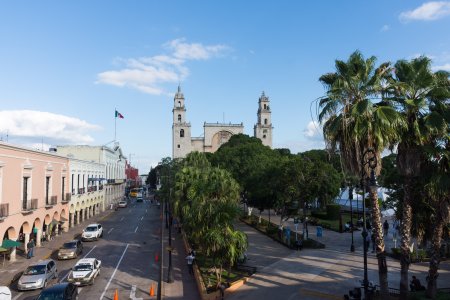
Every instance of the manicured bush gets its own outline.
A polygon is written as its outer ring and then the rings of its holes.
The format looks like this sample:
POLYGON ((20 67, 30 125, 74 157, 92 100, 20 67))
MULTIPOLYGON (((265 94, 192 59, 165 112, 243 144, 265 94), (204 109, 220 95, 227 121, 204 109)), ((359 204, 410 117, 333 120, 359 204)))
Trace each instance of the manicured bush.
POLYGON ((327 215, 327 219, 330 220, 335 220, 339 219, 340 212, 341 208, 340 205, 334 204, 328 204, 326 207, 327 215))

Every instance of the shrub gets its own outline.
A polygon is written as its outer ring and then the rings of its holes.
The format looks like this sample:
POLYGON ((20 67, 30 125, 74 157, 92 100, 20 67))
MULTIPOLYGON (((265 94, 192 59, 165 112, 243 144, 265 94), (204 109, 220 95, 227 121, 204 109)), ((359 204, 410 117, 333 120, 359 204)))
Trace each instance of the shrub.
POLYGON ((340 212, 341 208, 340 205, 334 204, 328 204, 326 207, 327 215, 327 219, 330 220, 335 220, 339 219, 340 212))

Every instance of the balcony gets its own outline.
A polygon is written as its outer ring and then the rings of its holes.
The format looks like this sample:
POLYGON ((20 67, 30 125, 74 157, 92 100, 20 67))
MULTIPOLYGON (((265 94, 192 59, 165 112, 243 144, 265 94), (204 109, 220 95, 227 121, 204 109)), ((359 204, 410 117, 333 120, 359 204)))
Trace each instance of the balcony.
POLYGON ((112 184, 117 184, 115 185, 125 183, 125 179, 108 179, 107 182, 107 184, 114 185, 112 184))
POLYGON ((78 191, 79 196, 80 195, 85 193, 85 188, 79 188, 78 191))
POLYGON ((99 185, 99 190, 103 190, 103 185, 99 185))
POLYGON ((51 196, 50 199, 47 199, 47 202, 45 206, 46 208, 50 208, 57 204, 57 196, 55 195, 53 196, 51 196))
POLYGON ((38 199, 33 199, 29 200, 23 200, 22 210, 22 214, 29 214, 31 213, 38 208, 38 199))
POLYGON ((9 214, 9 203, 4 203, 6 204, 0 204, 0 222, 7 218, 9 214))
POLYGON ((62 198, 61 203, 66 204, 64 203, 68 203, 71 199, 71 195, 73 194, 69 193, 65 193, 65 197, 62 198))
POLYGON ((97 186, 89 186, 88 188, 88 192, 93 192, 97 191, 97 186))

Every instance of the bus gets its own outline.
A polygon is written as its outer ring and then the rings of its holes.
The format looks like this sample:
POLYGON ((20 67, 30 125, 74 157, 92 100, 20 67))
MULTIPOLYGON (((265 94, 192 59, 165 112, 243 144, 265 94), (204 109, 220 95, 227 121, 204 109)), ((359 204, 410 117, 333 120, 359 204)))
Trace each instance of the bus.
POLYGON ((130 197, 136 198, 138 202, 143 200, 143 189, 141 188, 132 188, 130 192, 130 197))

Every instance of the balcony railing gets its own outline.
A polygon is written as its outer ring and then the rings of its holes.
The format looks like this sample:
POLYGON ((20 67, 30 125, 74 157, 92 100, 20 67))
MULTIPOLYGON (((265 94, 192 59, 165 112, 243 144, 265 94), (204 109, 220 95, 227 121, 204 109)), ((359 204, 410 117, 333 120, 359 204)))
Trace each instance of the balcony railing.
POLYGON ((6 218, 9 214, 9 203, 4 203, 6 204, 0 204, 0 220, 6 218))
POLYGON ((71 199, 71 195, 73 194, 69 193, 65 193, 65 198, 64 196, 61 202, 64 203, 66 203, 70 201, 71 199))
POLYGON ((103 190, 103 185, 99 185, 99 190, 103 190))
POLYGON ((23 200, 22 211, 24 213, 29 213, 37 209, 38 207, 38 199, 33 199, 29 200, 23 200))
POLYGON ((88 188, 88 192, 93 192, 97 191, 97 186, 89 186, 88 188))
POLYGON ((85 192, 85 188, 79 188, 78 190, 78 194, 84 194, 85 192))

